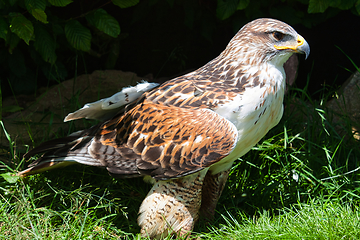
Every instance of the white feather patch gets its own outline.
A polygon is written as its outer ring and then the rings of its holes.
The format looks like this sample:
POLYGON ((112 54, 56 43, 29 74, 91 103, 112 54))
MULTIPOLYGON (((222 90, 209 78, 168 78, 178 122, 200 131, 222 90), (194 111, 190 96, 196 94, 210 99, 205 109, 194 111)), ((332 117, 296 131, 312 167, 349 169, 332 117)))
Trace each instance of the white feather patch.
POLYGON ((69 114, 65 117, 64 122, 83 118, 90 119, 104 120, 116 112, 118 108, 130 103, 140 97, 143 93, 152 89, 159 85, 158 83, 149 83, 144 81, 133 87, 128 87, 124 88, 119 92, 115 94, 108 98, 102 99, 95 102, 86 104, 80 109, 74 112, 69 114))

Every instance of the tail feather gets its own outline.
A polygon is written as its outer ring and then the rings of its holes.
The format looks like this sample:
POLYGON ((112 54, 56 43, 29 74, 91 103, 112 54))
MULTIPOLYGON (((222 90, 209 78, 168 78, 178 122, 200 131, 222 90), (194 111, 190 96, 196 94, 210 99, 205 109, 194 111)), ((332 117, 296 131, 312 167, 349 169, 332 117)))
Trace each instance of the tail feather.
POLYGON ((74 161, 69 161, 65 162, 59 161, 43 161, 41 162, 40 162, 36 165, 28 168, 22 171, 17 173, 17 176, 24 177, 32 175, 43 172, 49 170, 53 170, 53 169, 67 166, 77 163, 74 161))
POLYGON ((48 141, 41 144, 37 147, 31 150, 24 155, 24 159, 28 159, 38 154, 44 154, 39 158, 30 164, 29 164, 28 168, 18 173, 17 175, 23 177, 39 173, 45 171, 78 163, 93 166, 103 166, 99 160, 95 159, 89 154, 88 149, 92 139, 98 126, 97 125, 88 129, 76 132, 66 137, 61 138, 48 141))
MULTIPOLYGON (((73 137, 75 138, 69 137, 63 137, 65 138, 61 138, 48 141, 41 144, 35 148, 29 151, 23 155, 23 158, 28 159, 38 154, 53 151, 55 151, 62 148, 69 147, 69 145, 78 139, 79 138, 73 137)), ((36 162, 36 161, 32 163, 33 164, 37 163, 36 162)))

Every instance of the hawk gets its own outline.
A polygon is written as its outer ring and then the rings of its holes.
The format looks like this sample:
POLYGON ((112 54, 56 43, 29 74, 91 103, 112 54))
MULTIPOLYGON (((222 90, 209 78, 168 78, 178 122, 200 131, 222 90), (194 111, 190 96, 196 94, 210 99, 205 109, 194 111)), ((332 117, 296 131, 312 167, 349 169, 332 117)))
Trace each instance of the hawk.
POLYGON ((66 137, 46 142, 25 154, 25 159, 40 153, 44 154, 18 175, 24 176, 67 165, 77 163, 106 168, 112 176, 122 178, 143 177, 154 185, 140 206, 138 221, 142 235, 157 239, 172 234, 184 235, 190 233, 201 212, 207 217, 211 217, 226 182, 229 170, 235 160, 247 153, 266 133, 278 123, 283 113, 283 102, 285 86, 285 74, 283 65, 293 53, 304 53, 306 58, 310 52, 309 43, 290 26, 278 20, 263 18, 253 21, 243 26, 220 55, 202 67, 190 73, 170 80, 160 85, 143 82, 134 87, 127 88, 107 99, 86 105, 81 109, 66 116, 65 121, 81 118, 101 119, 103 122, 88 129, 76 132, 66 137))

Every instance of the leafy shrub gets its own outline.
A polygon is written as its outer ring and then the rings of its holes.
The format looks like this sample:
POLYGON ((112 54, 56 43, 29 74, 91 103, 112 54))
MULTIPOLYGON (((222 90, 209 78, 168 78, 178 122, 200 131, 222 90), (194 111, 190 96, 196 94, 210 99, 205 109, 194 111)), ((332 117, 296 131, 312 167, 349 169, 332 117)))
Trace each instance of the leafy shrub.
MULTIPOLYGON (((75 66, 78 54, 87 53, 84 57, 91 56, 99 57, 107 54, 107 58, 102 67, 109 68, 114 68, 119 52, 118 46, 112 46, 112 41, 119 38, 120 26, 116 17, 104 10, 106 5, 113 4, 121 8, 135 7, 132 17, 133 22, 129 21, 128 25, 132 24, 136 18, 146 21, 145 15, 149 14, 153 17, 164 19, 168 18, 169 13, 166 9, 177 8, 184 13, 183 25, 189 28, 199 28, 199 32, 210 42, 216 33, 211 30, 216 26, 222 26, 221 22, 231 23, 234 31, 239 29, 247 20, 263 16, 268 16, 282 19, 292 25, 301 23, 308 27, 325 20, 343 10, 351 10, 355 15, 360 15, 360 0, 294 0, 290 1, 278 0, 273 1, 261 0, 257 1, 243 0, 225 0, 201 1, 185 0, 179 1, 171 0, 161 1, 157 0, 143 1, 139 4, 139 0, 114 0, 104 3, 99 0, 93 1, 51 0, 5 0, 0 2, 0 65, 1 86, 9 82, 15 93, 32 93, 38 88, 39 78, 46 79, 41 85, 47 84, 51 81, 62 81, 68 76, 76 75, 77 66, 73 67, 75 72, 68 73, 70 62, 75 66), (106 49, 100 53, 94 50, 96 44, 106 49), (163 9, 154 14, 154 9, 163 9)), ((3 91, 4 95, 10 95, 10 91, 3 91)))
MULTIPOLYGON (((3 39, 1 51, 1 61, 3 64, 2 74, 3 80, 8 79, 15 92, 30 92, 36 89, 36 77, 37 73, 31 69, 39 67, 48 80, 64 80, 67 75, 67 71, 62 62, 64 59, 59 60, 59 55, 68 50, 75 51, 91 52, 91 44, 94 31, 100 31, 113 38, 117 38, 120 33, 120 27, 117 20, 100 7, 95 7, 77 17, 67 19, 56 13, 58 8, 64 7, 74 4, 71 0, 26 0, 22 1, 10 0, 5 0, 0 3, 0 37, 3 39), (26 60, 30 54, 30 62, 26 60)), ((133 6, 137 4, 139 0, 112 0, 113 4, 121 8, 125 8, 133 6)))

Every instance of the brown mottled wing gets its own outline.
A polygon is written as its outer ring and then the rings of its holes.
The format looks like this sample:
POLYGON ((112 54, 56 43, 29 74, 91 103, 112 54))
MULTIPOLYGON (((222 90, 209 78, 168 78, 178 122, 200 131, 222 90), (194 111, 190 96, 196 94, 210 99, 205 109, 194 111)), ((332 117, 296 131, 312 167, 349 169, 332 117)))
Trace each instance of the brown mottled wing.
MULTIPOLYGON (((120 118, 115 118, 105 123, 99 130, 94 139, 90 152, 95 152, 97 148, 100 150, 106 146, 115 149, 121 157, 115 161, 113 160, 99 159, 111 174, 128 174, 137 172, 142 175, 151 175, 153 178, 162 180, 184 176, 208 167, 219 161, 230 153, 233 149, 235 145, 237 137, 237 131, 234 125, 230 122, 209 109, 188 109, 148 102, 137 105, 120 118)), ((101 159, 101 150, 99 156, 101 159)))

